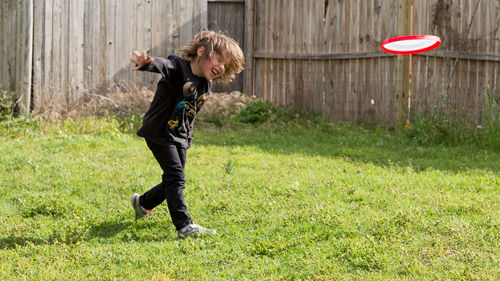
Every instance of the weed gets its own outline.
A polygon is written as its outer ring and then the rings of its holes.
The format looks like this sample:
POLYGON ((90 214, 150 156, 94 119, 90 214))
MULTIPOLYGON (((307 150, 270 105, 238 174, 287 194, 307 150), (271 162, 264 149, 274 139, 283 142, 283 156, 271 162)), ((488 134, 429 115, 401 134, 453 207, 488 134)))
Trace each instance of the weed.
POLYGON ((119 125, 120 131, 124 133, 133 134, 137 132, 142 125, 143 117, 142 118, 143 114, 140 111, 136 109, 128 116, 117 118, 119 125))
POLYGON ((233 173, 237 166, 238 162, 237 160, 230 158, 224 163, 223 167, 225 172, 225 174, 229 175, 233 173))
POLYGON ((444 90, 436 105, 424 114, 412 114, 413 118, 410 124, 405 125, 405 133, 408 138, 416 144, 425 145, 436 145, 436 144, 457 146, 455 145, 469 144, 481 147, 488 147, 500 149, 500 104, 498 98, 494 96, 488 87, 482 94, 483 107, 479 119, 474 122, 467 120, 455 112, 447 112, 445 105, 447 102, 447 96, 444 90))
POLYGON ((0 121, 7 120, 12 120, 13 116, 14 116, 15 110, 20 101, 20 99, 15 100, 16 94, 15 92, 11 92, 1 89, 0 90, 0 121))

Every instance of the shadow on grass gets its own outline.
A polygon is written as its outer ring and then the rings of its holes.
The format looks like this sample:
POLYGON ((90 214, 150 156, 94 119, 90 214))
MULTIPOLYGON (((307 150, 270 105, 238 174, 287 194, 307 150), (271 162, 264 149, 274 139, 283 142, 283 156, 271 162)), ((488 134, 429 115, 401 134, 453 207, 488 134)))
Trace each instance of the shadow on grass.
POLYGON ((27 237, 16 235, 10 235, 6 237, 0 237, 0 250, 14 249, 20 246, 33 245, 40 245, 49 244, 47 240, 44 240, 40 238, 27 237))
POLYGON ((106 221, 90 225, 89 234, 90 238, 109 238, 114 237, 126 229, 130 228, 135 223, 128 221, 106 221))
POLYGON ((19 247, 62 244, 69 245, 77 244, 81 242, 89 242, 97 239, 101 243, 108 243, 135 241, 139 242, 166 241, 177 239, 177 236, 164 229, 162 225, 155 222, 114 221, 103 221, 99 223, 81 226, 73 229, 70 228, 63 231, 54 231, 46 237, 33 237, 16 234, 12 234, 5 237, 0 237, 0 250, 15 249, 19 247))
POLYGON ((456 172, 471 169, 477 169, 494 172, 500 171, 500 152, 489 149, 482 149, 470 146, 457 146, 453 147, 441 146, 421 146, 409 143, 396 135, 381 131, 374 131, 354 127, 329 130, 297 130, 285 129, 278 132, 270 130, 264 131, 257 128, 227 131, 223 133, 218 130, 201 129, 195 138, 195 145, 236 146, 254 146, 263 151, 276 154, 292 154, 296 153, 313 156, 318 156, 334 158, 342 158, 346 161, 357 161, 365 163, 370 163, 381 166, 391 166, 410 167, 417 171, 421 171, 430 169, 456 172))
POLYGON ((101 241, 107 240, 112 241, 135 241, 144 242, 172 240, 177 237, 166 230, 161 223, 150 221, 128 221, 105 221, 94 224, 91 224, 88 233, 88 240, 97 239, 101 241))

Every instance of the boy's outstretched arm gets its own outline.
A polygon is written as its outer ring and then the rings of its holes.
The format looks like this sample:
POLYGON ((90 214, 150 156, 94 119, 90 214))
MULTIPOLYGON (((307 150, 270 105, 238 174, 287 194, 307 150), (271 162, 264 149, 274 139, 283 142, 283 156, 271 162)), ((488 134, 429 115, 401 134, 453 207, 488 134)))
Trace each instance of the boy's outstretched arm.
POLYGON ((171 73, 175 72, 176 67, 173 61, 169 59, 162 58, 158 57, 149 57, 146 51, 142 51, 142 54, 134 50, 133 55, 137 58, 129 60, 135 64, 134 71, 146 71, 151 72, 158 73, 167 78, 171 78, 171 73))

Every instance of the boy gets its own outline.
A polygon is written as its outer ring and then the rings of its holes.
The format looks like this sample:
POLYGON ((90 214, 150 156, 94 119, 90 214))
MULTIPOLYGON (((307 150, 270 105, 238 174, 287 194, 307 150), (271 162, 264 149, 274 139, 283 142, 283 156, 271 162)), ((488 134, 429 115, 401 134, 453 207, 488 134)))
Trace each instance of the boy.
POLYGON ((215 232, 193 223, 188 213, 183 191, 185 182, 184 171, 187 149, 191 146, 192 138, 193 122, 196 115, 206 100, 211 90, 212 81, 227 83, 243 70, 244 58, 242 51, 234 40, 214 31, 201 31, 181 51, 181 57, 171 56, 167 58, 148 57, 145 50, 140 54, 134 50, 135 59, 130 60, 137 66, 132 70, 148 71, 162 74, 162 78, 158 83, 156 92, 149 109, 143 119, 143 125, 137 133, 140 137, 144 137, 149 148, 163 170, 162 182, 142 195, 136 193, 132 197, 131 202, 135 212, 135 218, 138 219, 152 212, 153 208, 160 204, 166 199, 171 217, 180 239, 209 232, 215 232))

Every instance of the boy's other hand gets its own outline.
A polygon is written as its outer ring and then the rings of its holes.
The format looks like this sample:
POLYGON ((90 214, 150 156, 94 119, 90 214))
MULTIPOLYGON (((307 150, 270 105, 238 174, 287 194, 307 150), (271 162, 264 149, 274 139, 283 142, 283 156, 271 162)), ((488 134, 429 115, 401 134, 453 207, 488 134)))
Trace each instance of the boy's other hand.
POLYGON ((153 58, 149 58, 147 55, 147 53, 145 50, 141 52, 143 53, 141 54, 140 54, 136 51, 133 52, 133 55, 135 55, 136 59, 130 59, 131 62, 135 64, 136 67, 132 69, 134 70, 137 70, 146 65, 153 62, 154 60, 153 58))

